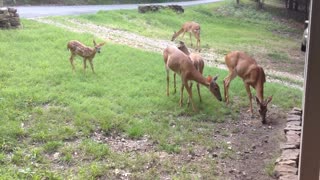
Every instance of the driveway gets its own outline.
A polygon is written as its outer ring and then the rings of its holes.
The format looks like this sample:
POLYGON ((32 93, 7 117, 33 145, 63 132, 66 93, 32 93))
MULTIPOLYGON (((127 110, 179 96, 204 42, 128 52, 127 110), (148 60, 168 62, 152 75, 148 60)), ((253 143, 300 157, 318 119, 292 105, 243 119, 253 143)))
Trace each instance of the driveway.
MULTIPOLYGON (((105 10, 106 11, 111 10, 138 9, 139 4, 122 4, 120 5, 94 5, 72 6, 16 6, 20 15, 20 17, 25 18, 35 18, 39 17, 56 16, 69 15, 90 14, 95 13, 101 10, 105 10)), ((197 1, 178 2, 160 3, 154 3, 156 4, 165 5, 174 4, 184 6, 190 6, 195 5, 204 4, 221 1, 223 0, 199 0, 197 1)))

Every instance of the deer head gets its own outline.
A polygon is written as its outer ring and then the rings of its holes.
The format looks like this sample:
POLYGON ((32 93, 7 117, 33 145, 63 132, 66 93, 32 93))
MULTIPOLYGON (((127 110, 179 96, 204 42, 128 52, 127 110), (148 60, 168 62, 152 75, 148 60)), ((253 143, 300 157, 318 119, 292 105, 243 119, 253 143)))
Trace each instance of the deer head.
POLYGON ((177 36, 175 30, 172 36, 171 41, 174 41, 175 40, 177 36))
POLYGON ((265 124, 266 122, 267 107, 268 103, 270 103, 272 100, 272 96, 269 97, 261 102, 258 97, 256 97, 256 101, 259 107, 260 107, 259 109, 259 113, 262 119, 262 123, 265 124))
POLYGON ((222 99, 219 86, 216 81, 218 79, 218 75, 213 78, 210 76, 207 77, 208 82, 210 82, 209 89, 212 94, 220 101, 222 101, 222 99))
POLYGON ((97 45, 94 39, 93 41, 94 47, 96 51, 96 52, 100 53, 101 47, 106 43, 104 42, 97 45))

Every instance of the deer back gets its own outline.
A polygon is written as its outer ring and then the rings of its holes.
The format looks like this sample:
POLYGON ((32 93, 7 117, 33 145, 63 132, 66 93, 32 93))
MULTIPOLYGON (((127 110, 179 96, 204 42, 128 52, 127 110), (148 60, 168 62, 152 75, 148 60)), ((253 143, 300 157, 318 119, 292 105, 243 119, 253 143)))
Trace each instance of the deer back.
POLYGON ((71 52, 72 53, 78 55, 82 57, 88 58, 92 58, 94 57, 96 52, 95 49, 87 46, 78 41, 74 40, 70 41, 69 41, 67 46, 68 48, 71 52))

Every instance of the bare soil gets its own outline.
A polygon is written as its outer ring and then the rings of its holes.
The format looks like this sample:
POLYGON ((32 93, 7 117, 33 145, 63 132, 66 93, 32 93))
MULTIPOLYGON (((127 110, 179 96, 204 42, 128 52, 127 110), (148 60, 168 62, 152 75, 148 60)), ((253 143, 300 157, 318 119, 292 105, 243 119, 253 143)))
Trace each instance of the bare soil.
MULTIPOLYGON (((92 134, 92 139, 99 142, 103 142, 108 144, 112 151, 120 153, 127 152, 137 154, 156 154, 157 162, 150 162, 141 173, 146 172, 152 167, 161 171, 161 167, 164 162, 170 162, 177 166, 181 166, 181 164, 197 164, 203 168, 208 168, 205 163, 209 160, 215 161, 217 169, 212 176, 220 179, 233 180, 268 180, 273 178, 270 174, 276 157, 280 155, 279 148, 279 144, 284 138, 283 129, 285 124, 286 114, 279 107, 271 106, 268 112, 268 125, 262 125, 259 115, 255 111, 255 116, 251 117, 245 108, 238 111, 240 115, 238 119, 228 119, 223 123, 215 125, 215 129, 212 130, 211 137, 212 141, 225 142, 228 147, 218 147, 215 149, 208 149, 199 145, 195 142, 193 145, 196 150, 192 152, 188 151, 186 147, 182 147, 181 152, 176 154, 169 154, 163 151, 158 151, 156 147, 156 142, 152 142, 149 137, 145 136, 138 140, 133 140, 121 135, 117 134, 106 135, 101 132, 96 132, 92 134)), ((34 20, 44 23, 50 24, 67 29, 74 32, 83 32, 90 33, 98 37, 117 43, 128 45, 137 48, 161 53, 165 47, 173 42, 166 40, 152 39, 121 30, 100 26, 90 23, 83 24, 83 23, 74 19, 66 19, 67 24, 44 18, 34 20)), ((219 59, 223 58, 223 55, 216 54, 208 50, 200 53, 206 60, 207 65, 224 68, 219 59)), ((300 75, 277 71, 273 71, 272 66, 267 69, 267 73, 276 74, 283 77, 292 78, 301 80, 304 78, 300 75)), ((121 179, 130 179, 130 173, 123 170, 114 169, 114 174, 121 179)), ((210 177, 204 177, 200 174, 194 174, 194 179, 210 179, 210 177)), ((170 179, 170 176, 164 171, 160 179, 170 179)), ((268 77, 268 82, 273 77, 268 77)))

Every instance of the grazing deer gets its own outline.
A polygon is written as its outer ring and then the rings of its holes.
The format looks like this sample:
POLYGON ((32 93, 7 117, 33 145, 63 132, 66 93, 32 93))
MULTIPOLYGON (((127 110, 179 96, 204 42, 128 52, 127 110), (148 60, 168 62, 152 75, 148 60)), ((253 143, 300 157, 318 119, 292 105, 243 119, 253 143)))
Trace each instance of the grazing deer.
MULTIPOLYGON (((178 49, 185 53, 187 55, 188 55, 191 60, 192 60, 193 64, 198 71, 203 75, 204 63, 204 62, 200 54, 196 53, 190 53, 188 49, 185 45, 184 42, 180 41, 179 44, 178 49)), ((200 93, 199 81, 197 84, 197 89, 200 101, 200 102, 202 101, 200 93)), ((192 90, 192 82, 190 82, 190 87, 192 90)), ((175 85, 175 78, 174 80, 174 87, 175 85)))
POLYGON ((229 74, 224 80, 224 92, 225 100, 228 105, 229 99, 228 91, 230 83, 237 75, 242 78, 248 95, 249 96, 250 106, 248 112, 253 113, 252 106, 252 96, 250 86, 254 88, 256 91, 257 96, 256 97, 257 104, 260 106, 259 112, 262 119, 262 123, 265 124, 266 122, 267 105, 271 102, 272 96, 268 97, 265 101, 263 96, 264 84, 266 82, 265 75, 263 68, 257 65, 257 62, 252 58, 243 52, 237 51, 228 53, 225 57, 225 62, 229 70, 229 74))
POLYGON ((198 23, 194 22, 185 22, 182 26, 180 30, 177 32, 174 31, 174 33, 172 37, 171 41, 173 41, 182 33, 183 33, 182 36, 183 38, 185 34, 187 32, 189 32, 191 44, 192 47, 192 43, 191 34, 193 34, 197 40, 197 50, 200 51, 200 25, 198 23))
POLYGON ((70 50, 71 54, 70 59, 69 59, 72 66, 73 72, 75 71, 75 67, 73 61, 75 56, 78 55, 82 57, 83 57, 84 69, 84 73, 86 69, 86 62, 88 59, 93 73, 95 73, 94 70, 93 63, 93 59, 95 56, 96 52, 100 53, 100 51, 101 47, 106 43, 104 42, 97 45, 95 41, 96 40, 93 40, 94 48, 88 47, 80 42, 75 40, 72 40, 68 42, 67 47, 70 50))
POLYGON ((203 77, 201 73, 196 69, 191 60, 188 56, 181 51, 175 46, 168 46, 163 52, 164 61, 167 75, 167 96, 169 96, 169 71, 170 69, 181 76, 182 85, 181 86, 180 103, 180 107, 182 106, 183 102, 183 91, 185 87, 187 91, 189 96, 189 101, 191 101, 192 105, 194 111, 197 111, 192 99, 192 92, 190 86, 188 85, 188 81, 193 80, 209 88, 210 92, 220 101, 222 101, 221 95, 220 93, 220 89, 216 81, 218 77, 217 76, 213 78, 209 75, 208 78, 203 77))

